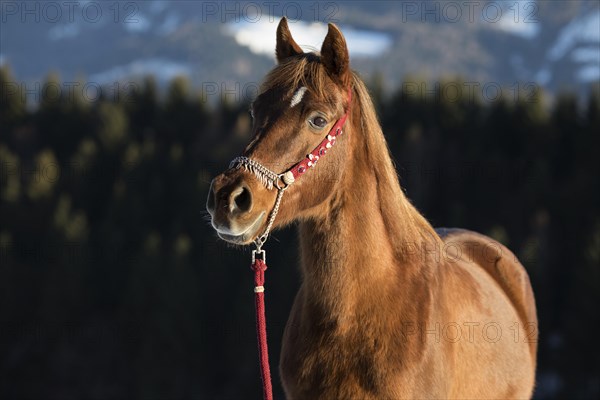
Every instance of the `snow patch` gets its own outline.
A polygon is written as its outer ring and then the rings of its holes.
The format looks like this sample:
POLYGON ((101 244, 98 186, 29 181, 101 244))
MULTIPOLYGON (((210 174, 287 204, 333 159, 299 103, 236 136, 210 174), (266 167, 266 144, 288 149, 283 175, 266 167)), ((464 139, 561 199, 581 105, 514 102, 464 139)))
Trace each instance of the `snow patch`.
POLYGON ((573 20, 565 27, 560 32, 557 40, 548 53, 548 58, 553 61, 563 58, 577 43, 582 42, 587 44, 596 43, 600 46, 600 10, 596 12, 573 20))
POLYGON ((123 24, 124 28, 129 32, 136 33, 140 33, 148 31, 151 27, 150 21, 145 15, 140 13, 137 13, 129 19, 127 19, 123 24))
POLYGON ((584 66, 577 71, 576 76, 579 81, 584 83, 595 82, 600 80, 600 67, 596 66, 584 66))
POLYGON ((48 38, 53 41, 58 41, 64 39, 75 37, 81 32, 78 25, 74 23, 70 23, 63 25, 56 25, 49 29, 48 34, 48 38))
POLYGON ((535 2, 530 0, 518 0, 514 1, 499 3, 504 7, 501 7, 502 13, 499 21, 493 23, 493 27, 502 31, 527 39, 533 39, 540 33, 540 21, 535 18, 535 11, 537 6, 535 2))
POLYGON ((573 51, 571 55, 572 60, 577 62, 588 63, 592 63, 600 66, 600 47, 581 47, 583 48, 578 48, 573 51))
MULTIPOLYGON (((227 24, 225 28, 225 33, 234 37, 237 43, 250 49, 253 53, 268 55, 275 58, 276 31, 277 23, 270 23, 277 18, 264 18, 259 21, 251 23, 246 21, 236 23, 232 22, 227 24)), ((345 27, 342 30, 346 39, 350 54, 354 57, 372 57, 379 56, 391 47, 392 41, 390 35, 381 32, 361 30, 345 27)), ((314 51, 314 45, 322 43, 327 33, 327 27, 326 23, 297 21, 290 22, 293 38, 306 51, 314 51)))
POLYGON ((107 70, 90 76, 90 81, 100 83, 100 84, 118 82, 133 77, 142 77, 148 75, 154 75, 158 81, 167 82, 177 76, 186 75, 190 75, 192 70, 190 66, 186 64, 164 59, 152 58, 154 59, 137 60, 128 64, 111 68, 107 70))

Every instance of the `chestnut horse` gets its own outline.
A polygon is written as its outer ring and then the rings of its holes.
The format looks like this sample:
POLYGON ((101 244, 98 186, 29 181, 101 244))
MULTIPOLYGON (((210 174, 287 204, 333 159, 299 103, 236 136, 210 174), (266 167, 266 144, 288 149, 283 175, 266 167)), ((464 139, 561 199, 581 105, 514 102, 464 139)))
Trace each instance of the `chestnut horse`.
POLYGON ((286 327, 280 362, 280 371, 285 392, 289 399, 439 399, 454 398, 485 399, 530 398, 534 386, 537 340, 536 309, 528 275, 514 255, 504 246, 483 235, 461 229, 434 229, 404 195, 365 84, 350 69, 346 41, 338 28, 331 23, 319 54, 305 53, 292 38, 286 20, 282 18, 277 30, 276 53, 278 65, 268 74, 253 105, 253 138, 244 151, 244 168, 234 166, 213 180, 207 204, 213 225, 221 239, 238 244, 251 244, 266 230, 275 207, 279 211, 272 228, 298 222, 302 280, 286 327), (323 141, 344 115, 344 132, 321 159, 292 185, 286 186, 295 179, 283 175, 323 141), (272 184, 265 185, 269 171, 284 179, 285 195, 282 200, 272 184))

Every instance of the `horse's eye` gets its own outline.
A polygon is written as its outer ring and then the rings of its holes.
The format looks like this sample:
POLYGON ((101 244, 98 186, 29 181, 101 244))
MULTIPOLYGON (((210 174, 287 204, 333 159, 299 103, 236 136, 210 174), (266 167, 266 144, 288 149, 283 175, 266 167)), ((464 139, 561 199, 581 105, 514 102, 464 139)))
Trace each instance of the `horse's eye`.
POLYGON ((320 129, 324 128, 327 124, 327 120, 324 118, 320 116, 315 116, 309 121, 312 126, 318 129, 320 129))

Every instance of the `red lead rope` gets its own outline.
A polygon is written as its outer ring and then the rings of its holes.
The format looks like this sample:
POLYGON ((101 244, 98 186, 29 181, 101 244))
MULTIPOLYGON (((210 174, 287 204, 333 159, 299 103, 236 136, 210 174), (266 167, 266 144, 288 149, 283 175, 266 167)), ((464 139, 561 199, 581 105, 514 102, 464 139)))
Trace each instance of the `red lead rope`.
POLYGON ((258 347, 264 398, 266 400, 273 400, 269 363, 266 327, 266 322, 264 298, 264 273, 267 268, 265 261, 261 259, 255 259, 252 264, 251 268, 254 272, 255 289, 256 325, 258 340, 258 347))

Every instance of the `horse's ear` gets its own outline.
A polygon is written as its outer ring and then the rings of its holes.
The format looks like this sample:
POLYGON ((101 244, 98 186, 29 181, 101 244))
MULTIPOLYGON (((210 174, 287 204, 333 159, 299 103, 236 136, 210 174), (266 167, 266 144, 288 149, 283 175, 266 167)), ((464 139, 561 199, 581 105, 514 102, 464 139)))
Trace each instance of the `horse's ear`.
POLYGON ((279 64, 289 57, 301 54, 303 54, 303 52, 299 45, 295 42, 291 35, 288 25, 286 16, 280 20, 277 30, 276 37, 276 57, 279 64))
POLYGON ((321 60, 332 78, 345 86, 347 86, 350 80, 349 55, 345 39, 341 31, 333 24, 329 22, 328 27, 328 32, 321 48, 321 60))

